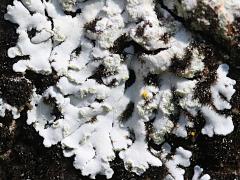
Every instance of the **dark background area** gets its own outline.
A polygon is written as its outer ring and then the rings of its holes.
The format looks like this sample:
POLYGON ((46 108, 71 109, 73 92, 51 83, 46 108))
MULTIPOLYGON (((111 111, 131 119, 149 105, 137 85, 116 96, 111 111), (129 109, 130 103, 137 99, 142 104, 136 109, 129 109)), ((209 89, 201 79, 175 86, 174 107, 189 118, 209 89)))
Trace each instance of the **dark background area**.
MULTIPOLYGON (((8 4, 12 4, 12 0, 1 0, 0 5, 0 87, 5 93, 1 95, 9 103, 25 108, 21 114, 21 119, 13 120, 11 113, 7 112, 5 117, 0 119, 0 180, 25 179, 39 180, 42 179, 64 179, 68 180, 81 179, 89 179, 81 176, 81 172, 75 169, 72 164, 73 160, 70 158, 64 158, 60 146, 57 145, 50 148, 45 148, 42 143, 42 139, 38 134, 33 127, 26 124, 26 106, 23 105, 29 100, 25 98, 30 96, 32 85, 39 86, 39 91, 43 91, 48 86, 54 83, 56 80, 54 75, 46 76, 37 76, 33 73, 28 73, 27 76, 30 81, 29 83, 22 79, 16 82, 12 80, 22 76, 12 71, 12 66, 18 59, 9 59, 7 56, 7 51, 9 47, 14 46, 17 40, 17 35, 15 31, 16 26, 4 20, 4 16, 8 4)), ((240 70, 236 68, 239 62, 235 61, 230 64, 230 76, 238 82, 236 86, 237 91, 232 100, 235 129, 233 133, 225 137, 217 136, 210 138, 197 133, 195 137, 190 137, 187 139, 182 139, 171 136, 167 137, 167 140, 171 145, 176 147, 181 146, 188 150, 192 151, 193 155, 190 168, 186 168, 185 179, 191 179, 193 172, 194 165, 199 165, 204 169, 204 173, 208 173, 213 179, 224 180, 240 179, 240 117, 239 113, 240 101, 240 70)), ((164 178, 167 172, 165 167, 156 168, 151 166, 140 178, 134 174, 127 172, 124 167, 122 161, 117 158, 111 163, 115 173, 112 179, 121 180, 133 179, 160 180, 164 178)), ((98 176, 97 179, 104 179, 104 177, 98 176)))

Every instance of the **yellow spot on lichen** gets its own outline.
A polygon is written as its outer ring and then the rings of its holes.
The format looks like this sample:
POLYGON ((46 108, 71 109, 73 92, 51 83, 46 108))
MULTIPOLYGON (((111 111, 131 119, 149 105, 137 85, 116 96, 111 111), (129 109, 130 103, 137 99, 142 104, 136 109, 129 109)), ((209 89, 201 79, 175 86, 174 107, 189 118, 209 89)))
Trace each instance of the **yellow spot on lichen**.
POLYGON ((143 90, 141 94, 142 97, 146 100, 150 98, 150 95, 148 91, 147 90, 143 90))
POLYGON ((191 136, 195 137, 196 136, 196 132, 194 131, 192 131, 191 134, 191 136))

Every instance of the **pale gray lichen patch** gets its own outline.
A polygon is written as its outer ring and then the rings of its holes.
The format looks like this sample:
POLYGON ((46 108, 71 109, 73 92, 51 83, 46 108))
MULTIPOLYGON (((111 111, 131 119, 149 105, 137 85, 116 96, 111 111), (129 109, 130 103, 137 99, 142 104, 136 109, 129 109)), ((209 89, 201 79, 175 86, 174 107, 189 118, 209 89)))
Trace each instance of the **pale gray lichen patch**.
MULTIPOLYGON (((214 134, 223 135, 229 134, 233 129, 232 117, 219 114, 215 109, 229 109, 231 98, 235 91, 233 87, 235 81, 227 77, 228 67, 225 63, 216 70, 217 78, 211 85, 211 95, 213 103, 208 106, 202 103, 193 95, 197 84, 205 79, 204 75, 197 79, 196 75, 203 72, 206 65, 203 60, 208 57, 200 48, 191 46, 195 38, 184 27, 160 7, 156 11, 154 1, 136 0, 119 1, 115 0, 108 0, 68 1, 64 0, 38 1, 22 1, 14 0, 14 5, 9 7, 5 18, 19 25, 17 32, 19 36, 17 45, 9 50, 9 57, 22 56, 29 56, 29 60, 20 60, 13 67, 15 71, 25 73, 27 69, 38 73, 47 74, 51 73, 53 69, 60 77, 57 83, 51 86, 41 94, 34 91, 30 103, 32 107, 28 112, 27 124, 32 124, 44 139, 43 143, 47 147, 61 143, 65 157, 74 157, 74 165, 84 175, 93 178, 98 174, 111 178, 114 172, 110 165, 117 155, 123 160, 126 169, 140 175, 146 171, 150 166, 166 166, 169 172, 167 179, 183 179, 184 173, 184 168, 189 166, 192 153, 179 146, 171 159, 166 158, 170 151, 170 146, 164 143, 162 151, 153 151, 149 146, 150 140, 159 145, 163 144, 166 135, 172 133, 181 137, 187 137, 187 127, 194 127, 194 122, 189 122, 188 115, 192 117, 202 114, 207 122, 201 132, 210 136, 214 134), (118 39, 125 35, 130 43, 123 47, 124 55, 111 50, 118 39), (150 73, 157 77, 154 83, 148 84, 144 82, 150 73), (67 15, 66 11, 75 11, 81 7, 82 12, 75 16, 67 15), (26 32, 35 28, 38 32, 31 39, 26 32), (127 82, 131 77, 131 73, 135 74, 133 82, 127 87, 127 82), (184 64, 176 68, 173 63, 178 61, 184 64), (60 112, 61 116, 57 117, 53 114, 54 109, 60 112), (129 106, 131 115, 123 116, 129 106), (54 103, 46 103, 49 99, 54 99, 54 103), (151 132, 147 127, 146 123, 151 124, 151 132), (179 121, 175 122, 171 116, 175 116, 179 121), (186 57, 187 52, 191 52, 191 56, 186 57), (224 102, 224 106, 220 106, 221 102, 224 102), (161 12, 162 18, 158 19, 161 12)), ((1 115, 3 116, 6 109, 15 113, 15 109, 0 100, 1 115)), ((191 5, 186 8, 196 8, 193 0, 191 5)))
POLYGON ((202 175, 203 170, 200 166, 196 165, 194 168, 194 174, 192 178, 192 180, 210 180, 210 176, 208 174, 204 174, 202 175))
POLYGON ((203 33, 207 38, 213 39, 226 49, 229 49, 230 51, 239 52, 239 30, 238 32, 239 26, 239 22, 240 12, 239 14, 240 2, 237 0, 231 0, 227 1, 223 0, 197 0, 199 1, 193 0, 182 0, 178 1, 172 0, 165 0, 163 2, 166 6, 171 11, 176 15, 184 19, 187 24, 190 25, 191 29, 199 31, 203 33), (226 43, 228 46, 225 47, 222 43, 226 43))

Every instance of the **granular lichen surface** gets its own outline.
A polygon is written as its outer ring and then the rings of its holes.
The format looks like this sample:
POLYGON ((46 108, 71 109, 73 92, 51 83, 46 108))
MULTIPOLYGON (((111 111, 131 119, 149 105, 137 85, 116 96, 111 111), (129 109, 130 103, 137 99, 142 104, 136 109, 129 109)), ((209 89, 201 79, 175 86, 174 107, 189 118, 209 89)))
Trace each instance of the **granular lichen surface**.
MULTIPOLYGON (((220 28, 216 29, 217 35, 209 39, 203 33, 206 29, 200 29, 199 33, 192 29, 197 26, 186 23, 189 9, 202 8, 193 1, 183 1, 182 3, 135 0, 68 1, 64 0, 43 1, 39 0, 16 0, 6 8, 11 2, 2 5, 1 54, 0 103, 1 129, 0 164, 9 164, 9 168, 0 165, 0 177, 6 178, 41 179, 47 177, 61 179, 71 176, 75 178, 85 176, 92 178, 113 178, 126 179, 130 178, 171 179, 198 179, 205 180, 216 177, 239 178, 239 78, 237 68, 237 57, 238 49, 231 51, 226 48, 221 51, 219 42, 224 41, 228 47, 229 40, 222 31, 224 23, 218 21, 220 28), (50 170, 45 168, 51 164, 51 159, 56 160, 59 164, 52 164, 50 170), (42 168, 37 168, 37 163, 42 163, 42 168), (171 11, 175 5, 178 12, 171 11), (72 168, 71 162, 78 171, 72 168), (67 160, 62 157, 72 157, 67 160), (20 168, 22 162, 25 166, 20 168), (7 29, 10 35, 6 34, 7 29)), ((238 16, 232 4, 224 4, 225 9, 218 17, 230 17, 233 23, 238 16)), ((214 1, 209 7, 215 7, 214 1)), ((195 15, 193 10, 189 15, 195 15)), ((229 38, 235 38, 236 33, 229 38)))

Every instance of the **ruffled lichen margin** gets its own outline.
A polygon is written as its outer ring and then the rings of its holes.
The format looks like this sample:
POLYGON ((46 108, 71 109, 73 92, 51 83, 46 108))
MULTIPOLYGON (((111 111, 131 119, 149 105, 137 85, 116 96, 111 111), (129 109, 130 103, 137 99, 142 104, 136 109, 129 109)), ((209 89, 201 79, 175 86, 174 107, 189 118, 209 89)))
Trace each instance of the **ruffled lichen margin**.
MULTIPOLYGON (((178 22, 163 9, 151 1, 115 1, 88 1, 84 2, 76 1, 14 1, 14 6, 10 6, 4 18, 18 24, 17 32, 19 36, 17 45, 9 49, 8 54, 11 58, 18 56, 23 58, 13 65, 14 71, 25 74, 27 70, 46 75, 56 73, 59 77, 58 82, 41 94, 34 89, 29 103, 28 124, 32 124, 44 139, 44 145, 48 147, 58 143, 62 144, 64 156, 75 156, 74 166, 82 171, 82 175, 90 175, 93 179, 96 174, 102 174, 109 178, 114 174, 109 163, 118 154, 125 164, 125 168, 140 175, 150 166, 159 166, 163 164, 170 170, 166 178, 183 179, 184 171, 182 167, 186 167, 190 165, 191 152, 180 147, 176 148, 176 152, 170 159, 168 155, 172 153, 170 145, 164 140, 165 136, 172 133, 183 138, 194 132, 195 123, 194 118, 200 115, 207 121, 201 131, 209 136, 218 135, 226 135, 232 132, 233 128, 232 116, 224 114, 224 110, 231 109, 230 100, 235 91, 234 89, 235 81, 227 77, 228 71, 228 65, 219 63, 221 59, 212 48, 194 37, 178 22), (150 140, 159 145, 163 144, 161 150, 156 150, 150 146, 150 140), (81 8, 81 12, 76 11, 81 8)), ((0 115, 4 116, 5 110, 12 111, 13 118, 18 118, 20 108, 9 105, 2 99, 0 115)), ((201 169, 197 165, 195 178, 199 179, 201 169)), ((210 177, 205 174, 204 179, 210 177)))

